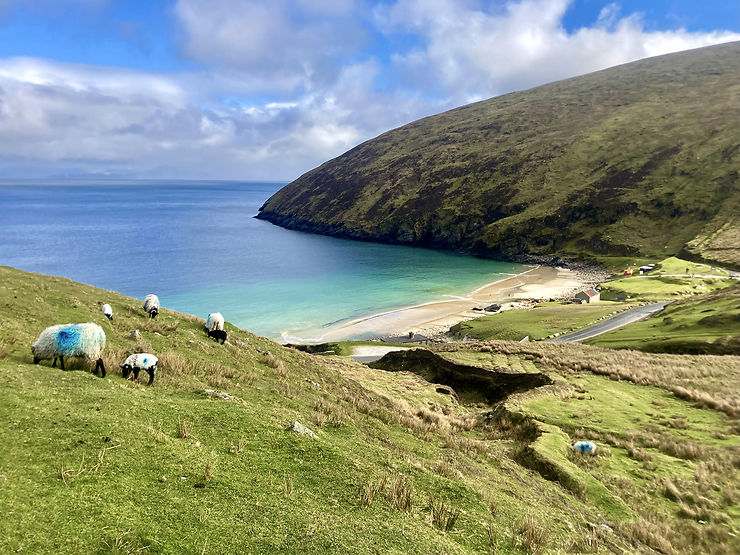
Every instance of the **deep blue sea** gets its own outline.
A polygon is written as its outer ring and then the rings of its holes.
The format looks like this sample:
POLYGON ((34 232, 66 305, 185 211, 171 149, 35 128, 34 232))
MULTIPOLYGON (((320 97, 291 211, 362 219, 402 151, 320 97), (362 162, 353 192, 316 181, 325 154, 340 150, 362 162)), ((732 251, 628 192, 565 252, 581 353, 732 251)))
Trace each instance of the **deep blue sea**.
POLYGON ((204 317, 210 312, 220 311, 228 321, 266 337, 300 339, 308 331, 340 321, 366 316, 387 310, 455 296, 463 296, 479 286, 521 271, 521 265, 479 259, 426 249, 351 241, 286 230, 253 218, 264 201, 284 184, 273 183, 189 181, 86 181, 76 182, 0 181, 0 264, 40 273, 58 275, 139 298, 156 292, 163 306, 204 317))

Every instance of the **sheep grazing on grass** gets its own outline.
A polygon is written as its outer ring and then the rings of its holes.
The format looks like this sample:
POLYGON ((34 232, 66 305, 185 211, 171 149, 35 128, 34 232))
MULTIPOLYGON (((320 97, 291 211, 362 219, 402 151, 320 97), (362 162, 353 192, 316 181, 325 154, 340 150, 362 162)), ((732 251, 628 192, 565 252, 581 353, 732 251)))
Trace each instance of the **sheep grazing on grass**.
POLYGON ((102 307, 102 312, 111 322, 113 319, 113 312, 111 306, 108 304, 103 304, 102 307))
POLYGON ((590 441, 578 441, 572 444, 572 448, 577 452, 584 454, 594 455, 596 451, 596 444, 590 441))
POLYGON ((127 378, 133 371, 134 380, 138 380, 139 372, 142 370, 146 371, 149 375, 149 381, 147 385, 152 385, 157 367, 158 359, 156 356, 148 353, 137 353, 129 356, 121 366, 122 372, 122 377, 127 378))
POLYGON ((52 367, 56 367, 56 360, 59 359, 61 369, 65 371, 64 362, 64 357, 83 357, 95 363, 95 372, 100 369, 101 377, 105 377, 106 373, 102 358, 102 353, 105 347, 106 339, 103 329, 95 323, 83 323, 79 324, 65 324, 52 326, 45 329, 31 346, 32 353, 34 358, 34 364, 38 364, 42 360, 53 359, 52 367))
POLYGON ((218 342, 220 340, 223 345, 228 337, 224 329, 224 319, 220 312, 215 313, 210 313, 206 319, 205 328, 207 335, 218 342))
POLYGON ((149 314, 152 319, 156 318, 158 314, 159 310, 159 300, 157 296, 153 294, 150 294, 145 297, 144 301, 143 306, 144 311, 149 314))
POLYGON ((209 337, 213 338, 218 344, 220 340, 223 345, 227 339, 227 333, 223 330, 209 330, 207 333, 209 337))

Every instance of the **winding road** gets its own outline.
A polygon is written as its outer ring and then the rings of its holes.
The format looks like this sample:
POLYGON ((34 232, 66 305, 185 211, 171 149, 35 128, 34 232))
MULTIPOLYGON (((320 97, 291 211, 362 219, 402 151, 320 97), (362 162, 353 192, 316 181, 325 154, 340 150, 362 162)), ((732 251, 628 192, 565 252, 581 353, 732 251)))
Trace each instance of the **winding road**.
POLYGON ((652 304, 638 307, 626 311, 611 318, 575 332, 552 339, 546 342, 557 343, 580 342, 624 326, 631 323, 644 319, 661 310, 669 303, 667 302, 660 302, 652 304))

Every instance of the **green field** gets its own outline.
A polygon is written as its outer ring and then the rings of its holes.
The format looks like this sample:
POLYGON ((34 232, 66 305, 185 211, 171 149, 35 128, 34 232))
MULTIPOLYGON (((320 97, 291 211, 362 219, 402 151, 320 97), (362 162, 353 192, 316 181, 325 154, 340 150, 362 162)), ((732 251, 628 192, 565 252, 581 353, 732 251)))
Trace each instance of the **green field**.
POLYGON ((606 347, 631 348, 654 352, 740 354, 740 285, 736 285, 705 295, 680 300, 667 306, 664 310, 648 319, 588 340, 587 343, 606 347))
POLYGON ((718 289, 734 285, 737 281, 730 279, 698 278, 684 277, 672 277, 656 275, 623 277, 599 284, 602 300, 642 301, 672 300, 693 295, 700 295, 718 289))
POLYGON ((556 384, 516 395, 495 406, 459 400, 413 374, 378 371, 338 356, 315 356, 289 349, 226 324, 230 339, 224 347, 205 337, 202 319, 163 309, 156 321, 147 320, 137 300, 66 280, 0 267, 0 419, 0 484, 0 552, 207 553, 239 552, 414 553, 552 553, 662 550, 666 552, 737 552, 740 528, 738 464, 740 359, 736 357, 678 357, 584 347, 500 342, 485 345, 445 346, 447 357, 509 372, 545 372, 556 384), (106 330, 106 379, 91 374, 87 364, 68 361, 68 371, 32 364, 29 346, 41 330, 53 323, 96 321, 106 330), (118 366, 128 353, 150 351, 160 357, 159 373, 152 388, 122 378, 118 366), (573 459, 568 442, 586 436, 594 438, 611 458, 573 459), (318 440, 285 429, 295 419, 317 432, 318 440), (638 420, 656 425, 650 437, 635 436, 638 420), (111 303, 116 317, 109 323, 100 313, 99 302, 111 303), (128 336, 135 328, 143 335, 139 341, 128 336), (664 448, 667 439, 686 448, 664 448), (640 452, 652 449, 647 463, 640 452), (228 393, 226 399, 206 389, 228 393))
POLYGON ((545 338, 556 333, 560 334, 576 330, 594 322, 600 318, 608 316, 615 312, 624 310, 632 306, 627 303, 603 302, 595 304, 578 304, 553 302, 539 304, 529 310, 511 310, 462 322, 449 329, 452 336, 458 338, 468 337, 481 340, 498 339, 519 341, 527 335, 533 340, 545 338))

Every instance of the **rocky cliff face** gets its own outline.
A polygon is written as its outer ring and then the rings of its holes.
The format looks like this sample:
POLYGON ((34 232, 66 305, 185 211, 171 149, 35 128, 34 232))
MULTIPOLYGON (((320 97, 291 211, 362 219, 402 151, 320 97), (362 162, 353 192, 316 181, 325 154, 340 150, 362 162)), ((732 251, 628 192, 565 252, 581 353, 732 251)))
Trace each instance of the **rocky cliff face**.
POLYGON ((510 258, 526 254, 580 256, 595 254, 680 254, 698 256, 732 265, 740 264, 740 213, 740 135, 737 131, 740 92, 740 43, 731 43, 646 60, 465 106, 403 126, 362 144, 300 177, 267 200, 258 217, 288 228, 357 239, 447 248, 489 257, 510 258))

